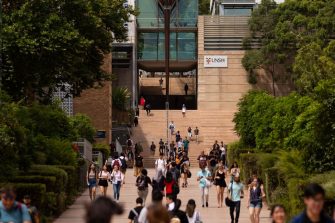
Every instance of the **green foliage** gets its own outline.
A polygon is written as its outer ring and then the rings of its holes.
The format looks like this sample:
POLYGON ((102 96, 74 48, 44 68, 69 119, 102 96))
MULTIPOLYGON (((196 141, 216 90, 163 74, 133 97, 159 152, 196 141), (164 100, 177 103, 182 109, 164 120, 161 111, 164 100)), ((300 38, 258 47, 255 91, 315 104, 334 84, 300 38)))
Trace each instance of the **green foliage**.
POLYGON ((111 151, 109 145, 105 143, 97 143, 93 145, 93 150, 98 151, 100 151, 103 155, 103 157, 107 158, 111 155, 110 153, 111 151))
POLYGON ((67 195, 66 203, 69 204, 71 203, 73 199, 77 196, 79 188, 79 178, 78 173, 75 167, 71 166, 56 166, 59 168, 67 172, 68 179, 66 187, 66 191, 65 191, 67 195))
POLYGON ((110 77, 101 70, 104 54, 109 53, 111 49, 110 44, 114 41, 120 41, 127 38, 127 30, 123 24, 129 21, 129 15, 134 13, 133 9, 123 7, 124 0, 105 0, 101 1, 91 0, 61 1, 45 0, 32 1, 24 0, 9 4, 8 0, 2 1, 3 13, 2 39, 3 45, 2 51, 3 55, 3 87, 16 101, 27 96, 28 102, 35 100, 37 95, 39 100, 49 101, 55 88, 65 83, 71 85, 71 93, 78 95, 84 89, 92 87, 94 83, 102 81, 110 77))
POLYGON ((199 9, 199 15, 209 15, 210 13, 210 0, 200 0, 198 4, 199 8, 198 11, 199 9))
POLYGON ((275 167, 278 171, 285 180, 288 181, 293 178, 302 178, 306 177, 305 169, 305 161, 303 156, 302 153, 297 150, 293 150, 289 151, 279 151, 278 153, 276 162, 275 167))
POLYGON ((128 89, 129 88, 123 87, 114 87, 113 90, 112 94, 112 98, 113 108, 116 108, 122 111, 125 111, 127 108, 129 104, 130 100, 131 94, 128 89))
POLYGON ((84 138, 88 140, 88 141, 92 143, 94 142, 94 138, 96 131, 93 126, 91 121, 89 117, 83 114, 76 114, 76 115, 70 118, 70 124, 74 132, 74 140, 76 140, 79 138, 84 138))
POLYGON ((308 182, 312 183, 312 182, 321 184, 325 189, 326 191, 326 197, 329 199, 333 199, 335 196, 335 171, 329 171, 331 172, 326 172, 321 174, 315 175, 309 178, 308 181, 308 182))
POLYGON ((56 177, 54 176, 43 176, 35 175, 29 176, 24 175, 20 176, 17 176, 13 178, 10 179, 10 182, 13 183, 40 183, 45 184, 47 193, 48 192, 51 191, 54 191, 55 188, 59 186, 57 185, 56 184, 56 177))
POLYGON ((245 147, 240 141, 237 141, 229 144, 228 143, 227 156, 228 163, 232 164, 234 161, 238 161, 240 158, 240 154, 245 153, 247 153, 253 150, 250 148, 245 147))

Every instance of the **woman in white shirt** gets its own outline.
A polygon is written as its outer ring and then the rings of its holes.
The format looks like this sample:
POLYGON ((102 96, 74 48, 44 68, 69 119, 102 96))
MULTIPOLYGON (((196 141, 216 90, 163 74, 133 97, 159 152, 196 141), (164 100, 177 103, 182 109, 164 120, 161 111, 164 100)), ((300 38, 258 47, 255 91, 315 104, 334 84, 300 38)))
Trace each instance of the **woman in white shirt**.
POLYGON ((104 164, 102 171, 100 171, 98 178, 99 176, 99 184, 98 184, 100 188, 101 194, 104 196, 106 196, 108 184, 108 180, 110 179, 110 174, 107 170, 107 166, 105 165, 104 164))
POLYGON ((202 222, 201 219, 199 212, 194 209, 196 209, 196 205, 195 200, 191 199, 190 199, 187 204, 186 209, 186 213, 188 220, 189 223, 200 223, 202 222))
POLYGON ((124 174, 120 171, 120 167, 116 165, 115 164, 113 171, 111 175, 111 180, 113 185, 114 199, 118 201, 120 196, 120 191, 121 187, 124 182, 124 174))

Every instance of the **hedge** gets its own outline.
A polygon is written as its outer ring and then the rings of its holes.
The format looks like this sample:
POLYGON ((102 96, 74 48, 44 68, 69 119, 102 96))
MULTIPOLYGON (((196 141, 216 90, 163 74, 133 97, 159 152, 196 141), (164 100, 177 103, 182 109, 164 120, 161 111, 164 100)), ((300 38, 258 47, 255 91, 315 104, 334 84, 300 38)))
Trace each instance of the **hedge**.
POLYGON ((66 171, 68 177, 68 181, 65 189, 67 196, 66 203, 68 204, 74 199, 78 192, 79 186, 79 177, 75 167, 71 166, 57 166, 57 167, 66 171))
POLYGON ((32 176, 17 176, 11 179, 10 180, 11 183, 40 183, 45 184, 47 193, 48 192, 50 192, 54 191, 57 186, 56 185, 56 177, 54 176, 44 176, 34 175, 32 176))
POLYGON ((45 165, 33 165, 28 173, 34 175, 48 176, 52 176, 56 177, 56 183, 55 192, 59 192, 58 193, 65 191, 66 187, 67 187, 68 177, 67 173, 62 169, 59 168, 55 166, 45 165))

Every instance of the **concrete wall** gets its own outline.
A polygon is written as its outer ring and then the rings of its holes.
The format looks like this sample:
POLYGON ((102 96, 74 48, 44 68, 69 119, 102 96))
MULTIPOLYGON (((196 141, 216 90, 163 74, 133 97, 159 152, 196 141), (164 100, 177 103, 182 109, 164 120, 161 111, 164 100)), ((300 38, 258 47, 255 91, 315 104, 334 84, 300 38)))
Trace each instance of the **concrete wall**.
MULTIPOLYGON (((235 111, 237 108, 237 104, 240 98, 251 89, 259 89, 268 91, 272 94, 272 80, 271 75, 261 70, 258 73, 257 79, 258 81, 256 85, 252 85, 248 83, 248 74, 242 65, 241 61, 244 56, 245 52, 244 50, 212 50, 204 51, 204 16, 199 16, 198 21, 198 110, 212 110, 235 111), (224 55, 228 57, 228 68, 204 68, 204 55, 224 55)), ((275 86, 277 96, 286 95, 293 90, 292 83, 290 80, 283 78, 277 78, 275 86)), ((278 69, 278 73, 284 73, 285 71, 278 69)))
MULTIPOLYGON (((110 143, 112 134, 112 98, 111 100, 112 92, 112 86, 110 81, 105 81, 103 87, 97 88, 93 88, 83 91, 80 97, 74 98, 74 113, 80 113, 88 115, 91 119, 94 126, 97 130, 101 130, 106 131, 106 139, 97 139, 97 142, 101 142, 110 143)), ((111 64, 111 54, 106 55, 102 69, 106 72, 111 73, 112 69, 111 64)))

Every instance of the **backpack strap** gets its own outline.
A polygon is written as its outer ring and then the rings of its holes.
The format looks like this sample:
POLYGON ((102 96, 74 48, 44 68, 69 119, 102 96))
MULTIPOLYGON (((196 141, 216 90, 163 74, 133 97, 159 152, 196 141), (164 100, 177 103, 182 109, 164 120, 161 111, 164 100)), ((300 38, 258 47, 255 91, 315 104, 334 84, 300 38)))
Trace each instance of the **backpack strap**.
POLYGON ((134 208, 131 210, 135 215, 135 217, 138 217, 139 215, 134 208))

